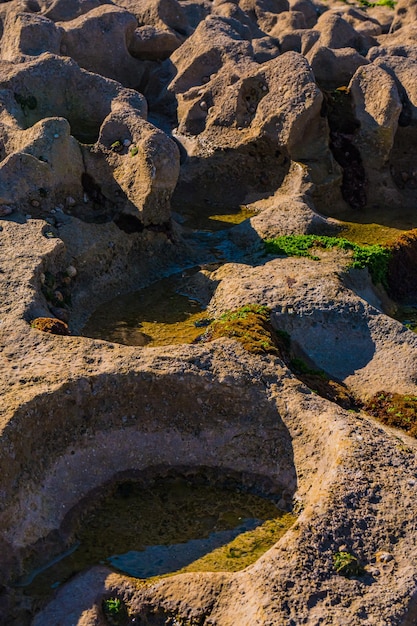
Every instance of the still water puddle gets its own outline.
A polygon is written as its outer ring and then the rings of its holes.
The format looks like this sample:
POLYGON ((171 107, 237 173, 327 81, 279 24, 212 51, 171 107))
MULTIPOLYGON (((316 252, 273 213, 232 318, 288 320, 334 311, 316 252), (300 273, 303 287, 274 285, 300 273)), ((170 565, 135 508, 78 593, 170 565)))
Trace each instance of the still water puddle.
POLYGON ((25 592, 34 597, 45 597, 75 574, 93 565, 101 563, 129 575, 141 578, 153 577, 180 571, 238 571, 253 562, 279 539, 293 523, 295 518, 291 514, 280 511, 272 501, 250 493, 190 482, 181 476, 155 481, 148 487, 129 481, 117 485, 78 520, 74 535, 73 547, 46 564, 35 569, 20 581, 20 586, 26 586, 25 592))
POLYGON ((81 334, 87 337, 105 340, 132 346, 156 346, 183 343, 192 343, 202 332, 200 321, 206 318, 206 314, 199 302, 179 293, 178 289, 183 276, 175 276, 160 280, 148 287, 134 293, 119 296, 98 308, 89 319, 83 329, 81 334))
POLYGON ((189 209, 182 207, 181 212, 178 212, 179 221, 186 227, 198 231, 208 231, 213 232, 220 231, 241 223, 247 219, 257 214, 244 204, 235 208, 223 207, 219 207, 215 210, 212 205, 202 205, 197 208, 193 206, 189 209))
POLYGON ((398 308, 394 316, 397 320, 401 322, 410 330, 417 333, 417 305, 405 305, 398 308))
POLYGON ((368 245, 378 244, 383 245, 391 243, 406 231, 406 229, 377 223, 366 223, 339 221, 343 229, 339 234, 352 242, 359 244, 370 244, 368 245))

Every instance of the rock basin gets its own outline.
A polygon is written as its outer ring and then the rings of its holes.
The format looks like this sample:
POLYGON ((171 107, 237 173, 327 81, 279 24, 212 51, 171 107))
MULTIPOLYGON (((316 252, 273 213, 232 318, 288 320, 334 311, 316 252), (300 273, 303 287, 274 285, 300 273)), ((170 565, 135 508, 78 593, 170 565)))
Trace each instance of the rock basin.
POLYGON ((127 1, 117 7, 98 2, 12 2, 1 5, 0 244, 1 437, 0 441, 1 615, 12 626, 70 624, 89 626, 107 623, 102 600, 123 599, 131 623, 264 626, 310 624, 415 625, 417 580, 415 512, 416 442, 403 432, 385 427, 361 411, 347 411, 305 386, 276 354, 251 354, 230 337, 199 345, 127 346, 78 335, 93 310, 120 294, 136 291, 177 272, 220 259, 222 267, 202 268, 187 286, 214 317, 248 303, 270 307, 273 327, 289 334, 308 366, 319 368, 365 400, 381 390, 416 395, 416 335, 386 315, 391 302, 382 288, 372 284, 367 270, 351 271, 346 253, 327 250, 320 260, 264 256, 261 240, 283 234, 338 234, 344 221, 384 224, 380 207, 410 211, 409 228, 415 225, 415 75, 414 10, 400 2, 396 9, 301 2, 223 4, 160 2, 138 7, 127 1), (45 605, 11 585, 26 572, 27 562, 39 563, 71 548, 68 516, 110 483, 132 474, 143 477, 174 471, 198 472, 202 468, 269 497, 298 517, 294 526, 256 562, 239 572, 188 572, 144 583, 99 565, 66 582, 45 605), (191 205, 208 207, 211 216, 244 204, 257 214, 225 235, 198 237, 171 219, 171 208, 188 210, 191 205), (30 326, 36 317, 59 317, 72 334, 55 336, 30 326), (335 566, 345 554, 361 567, 343 577, 335 566), (109 62, 102 60, 109 43, 115 43, 109 62))

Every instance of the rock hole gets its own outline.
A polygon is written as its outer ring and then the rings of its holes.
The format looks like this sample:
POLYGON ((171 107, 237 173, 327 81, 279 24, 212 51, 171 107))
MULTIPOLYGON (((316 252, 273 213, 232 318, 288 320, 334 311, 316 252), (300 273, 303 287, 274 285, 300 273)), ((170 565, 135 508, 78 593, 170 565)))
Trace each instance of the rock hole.
POLYGON ((360 126, 353 114, 350 94, 344 89, 324 93, 324 99, 326 104, 322 106, 322 111, 326 111, 330 132, 330 148, 336 161, 343 169, 343 176, 341 190, 343 199, 354 209, 359 209, 364 207, 367 201, 366 190, 366 177, 360 154, 353 142, 355 133, 360 126))
POLYGON ((114 222, 118 228, 128 234, 140 233, 144 230, 144 226, 141 220, 137 217, 129 214, 122 213, 115 217, 114 222))
POLYGON ((48 598, 52 589, 62 585, 75 574, 100 563, 130 576, 144 579, 182 570, 199 571, 237 571, 256 561, 260 554, 275 544, 296 519, 292 515, 277 508, 274 500, 245 487, 236 475, 224 475, 212 469, 177 470, 172 468, 163 476, 149 475, 110 484, 91 494, 72 511, 68 515, 62 526, 62 531, 71 547, 51 557, 39 556, 34 568, 24 574, 16 584, 25 587, 29 595, 40 600, 48 598))

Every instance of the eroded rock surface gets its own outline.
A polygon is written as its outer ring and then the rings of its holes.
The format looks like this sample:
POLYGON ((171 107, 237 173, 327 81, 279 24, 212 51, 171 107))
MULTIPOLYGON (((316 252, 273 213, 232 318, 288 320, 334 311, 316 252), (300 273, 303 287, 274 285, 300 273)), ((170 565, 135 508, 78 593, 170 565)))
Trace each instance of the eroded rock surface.
MULTIPOLYGON (((8 626, 105 625, 102 598, 121 597, 129 609, 129 623, 234 626, 321 624, 411 626, 417 622, 415 501, 417 443, 402 432, 381 425, 362 411, 345 410, 299 381, 296 367, 276 353, 252 354, 231 338, 170 346, 133 347, 77 336, 91 312, 118 294, 136 290, 164 277, 182 271, 181 291, 204 304, 210 319, 249 304, 269 307, 273 329, 291 341, 293 354, 317 375, 317 369, 356 398, 357 406, 381 391, 417 396, 417 335, 385 313, 396 309, 382 285, 373 285, 368 269, 351 269, 351 251, 318 247, 316 259, 266 256, 263 240, 282 235, 343 235, 346 222, 390 221, 400 233, 416 226, 416 30, 414 2, 399 1, 395 8, 302 0, 178 1, 12 0, 0 4, 0 421, 0 616, 8 626), (299 517, 280 541, 251 566, 239 573, 207 572, 178 575, 147 584, 98 566, 65 582, 42 603, 13 584, 63 551, 74 541, 67 521, 99 490, 126 475, 150 472, 163 476, 172 467, 191 475, 203 469, 239 479, 242 489, 256 489, 299 517), (243 206, 253 217, 227 231, 189 228, 186 216, 226 214, 243 206), (347 579, 336 572, 334 558, 339 552, 356 556, 365 569, 347 579)), ((401 246, 414 246, 412 235, 401 238, 401 246)), ((415 293, 411 288, 396 290, 406 299, 415 293)))

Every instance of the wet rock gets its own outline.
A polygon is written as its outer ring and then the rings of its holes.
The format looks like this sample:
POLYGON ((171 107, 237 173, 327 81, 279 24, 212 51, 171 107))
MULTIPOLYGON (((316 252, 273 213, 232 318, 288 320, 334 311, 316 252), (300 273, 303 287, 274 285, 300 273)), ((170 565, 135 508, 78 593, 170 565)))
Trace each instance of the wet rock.
MULTIPOLYGON (((70 316, 68 310, 64 308, 60 307, 49 306, 50 310, 53 316, 66 324, 68 324, 70 316)), ((52 334, 61 334, 55 332, 52 334)), ((43 328, 39 328, 40 330, 44 330, 43 328)), ((48 331, 51 332, 53 331, 48 331)))

